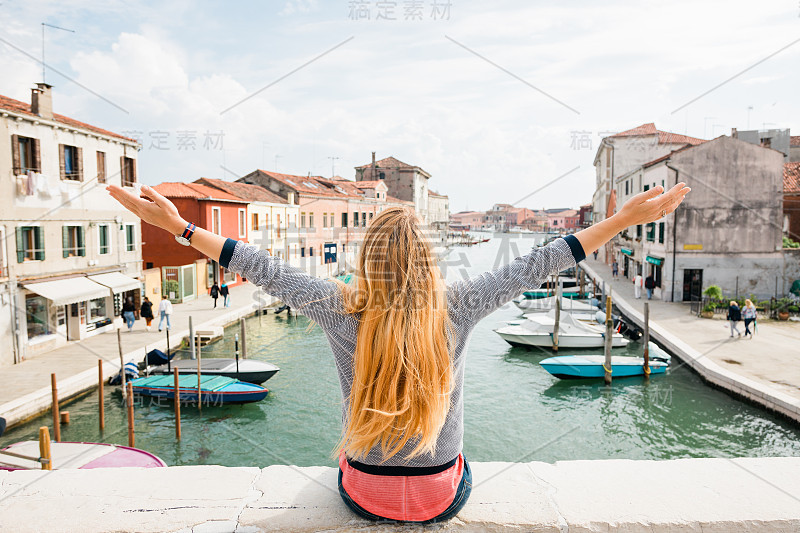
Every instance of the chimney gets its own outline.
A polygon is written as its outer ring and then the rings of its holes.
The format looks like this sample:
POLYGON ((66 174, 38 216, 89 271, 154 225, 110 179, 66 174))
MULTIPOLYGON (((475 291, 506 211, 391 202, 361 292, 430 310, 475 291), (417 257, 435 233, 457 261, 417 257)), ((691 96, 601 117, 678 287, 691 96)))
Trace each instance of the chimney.
POLYGON ((374 180, 376 175, 376 154, 373 150, 372 155, 372 165, 371 163, 372 169, 371 177, 370 179, 374 180))
POLYGON ((734 138, 738 138, 738 135, 737 128, 732 128, 731 131, 731 137, 734 138))
POLYGON ((31 105, 32 113, 46 119, 53 119, 52 98, 52 86, 45 83, 36 83, 37 87, 32 90, 32 94, 31 105))

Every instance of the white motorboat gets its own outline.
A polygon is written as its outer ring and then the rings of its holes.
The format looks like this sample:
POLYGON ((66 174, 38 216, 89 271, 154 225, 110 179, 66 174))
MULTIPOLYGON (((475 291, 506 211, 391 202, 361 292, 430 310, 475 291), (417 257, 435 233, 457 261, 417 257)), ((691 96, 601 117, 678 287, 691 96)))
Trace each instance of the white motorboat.
MULTIPOLYGON (((544 298, 532 299, 521 297, 513 299, 513 302, 519 309, 525 312, 549 312, 555 308, 556 296, 550 296, 544 298)), ((598 308, 587 301, 583 300, 566 298, 562 296, 561 301, 561 309, 565 311, 575 311, 596 312, 598 308)))
MULTIPOLYGON (((535 314, 519 321, 513 321, 502 327, 494 330, 500 337, 513 346, 528 346, 553 347, 553 334, 555 327, 555 310, 545 314, 535 314)), ((592 348, 603 347, 605 342, 605 331, 603 327, 580 321, 568 313, 564 313, 560 317, 558 332, 558 348, 592 348)), ((622 347, 628 344, 628 340, 618 333, 614 332, 612 338, 612 347, 622 347)))

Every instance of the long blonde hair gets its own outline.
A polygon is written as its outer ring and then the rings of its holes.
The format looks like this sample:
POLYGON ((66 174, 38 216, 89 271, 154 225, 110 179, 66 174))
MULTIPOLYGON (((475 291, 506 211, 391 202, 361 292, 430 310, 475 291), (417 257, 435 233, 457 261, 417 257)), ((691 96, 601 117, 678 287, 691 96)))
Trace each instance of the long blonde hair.
POLYGON ((430 245, 414 212, 403 207, 386 208, 371 222, 359 254, 354 286, 340 285, 345 312, 360 314, 353 364, 354 374, 349 399, 349 411, 339 446, 352 459, 364 458, 375 445, 380 445, 384 461, 394 456, 413 438, 416 444, 407 458, 434 452, 438 435, 449 411, 453 377, 453 368, 450 352, 453 336, 447 310, 444 281, 430 245))

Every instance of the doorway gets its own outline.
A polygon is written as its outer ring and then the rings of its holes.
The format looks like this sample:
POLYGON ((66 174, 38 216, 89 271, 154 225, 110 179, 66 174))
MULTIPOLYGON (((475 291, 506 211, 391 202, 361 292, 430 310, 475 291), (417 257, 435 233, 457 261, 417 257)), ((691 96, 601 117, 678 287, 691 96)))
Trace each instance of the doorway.
POLYGON ((702 297, 702 269, 684 269, 683 292, 683 301, 700 301, 702 297))

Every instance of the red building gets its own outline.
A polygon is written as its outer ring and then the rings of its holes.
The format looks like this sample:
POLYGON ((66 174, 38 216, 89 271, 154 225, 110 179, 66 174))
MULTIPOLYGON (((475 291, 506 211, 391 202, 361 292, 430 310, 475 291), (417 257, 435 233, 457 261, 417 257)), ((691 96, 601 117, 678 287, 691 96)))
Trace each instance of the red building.
MULTIPOLYGON (((215 281, 220 282, 224 281, 230 285, 241 283, 241 277, 224 270, 215 260, 205 260, 205 256, 192 247, 183 246, 176 242, 173 235, 142 221, 142 256, 145 269, 161 268, 163 291, 170 293, 170 299, 179 301, 192 299, 215 281)), ((247 201, 215 188, 195 183, 168 182, 154 186, 155 190, 173 202, 183 218, 202 228, 222 236, 247 242, 247 201)))

